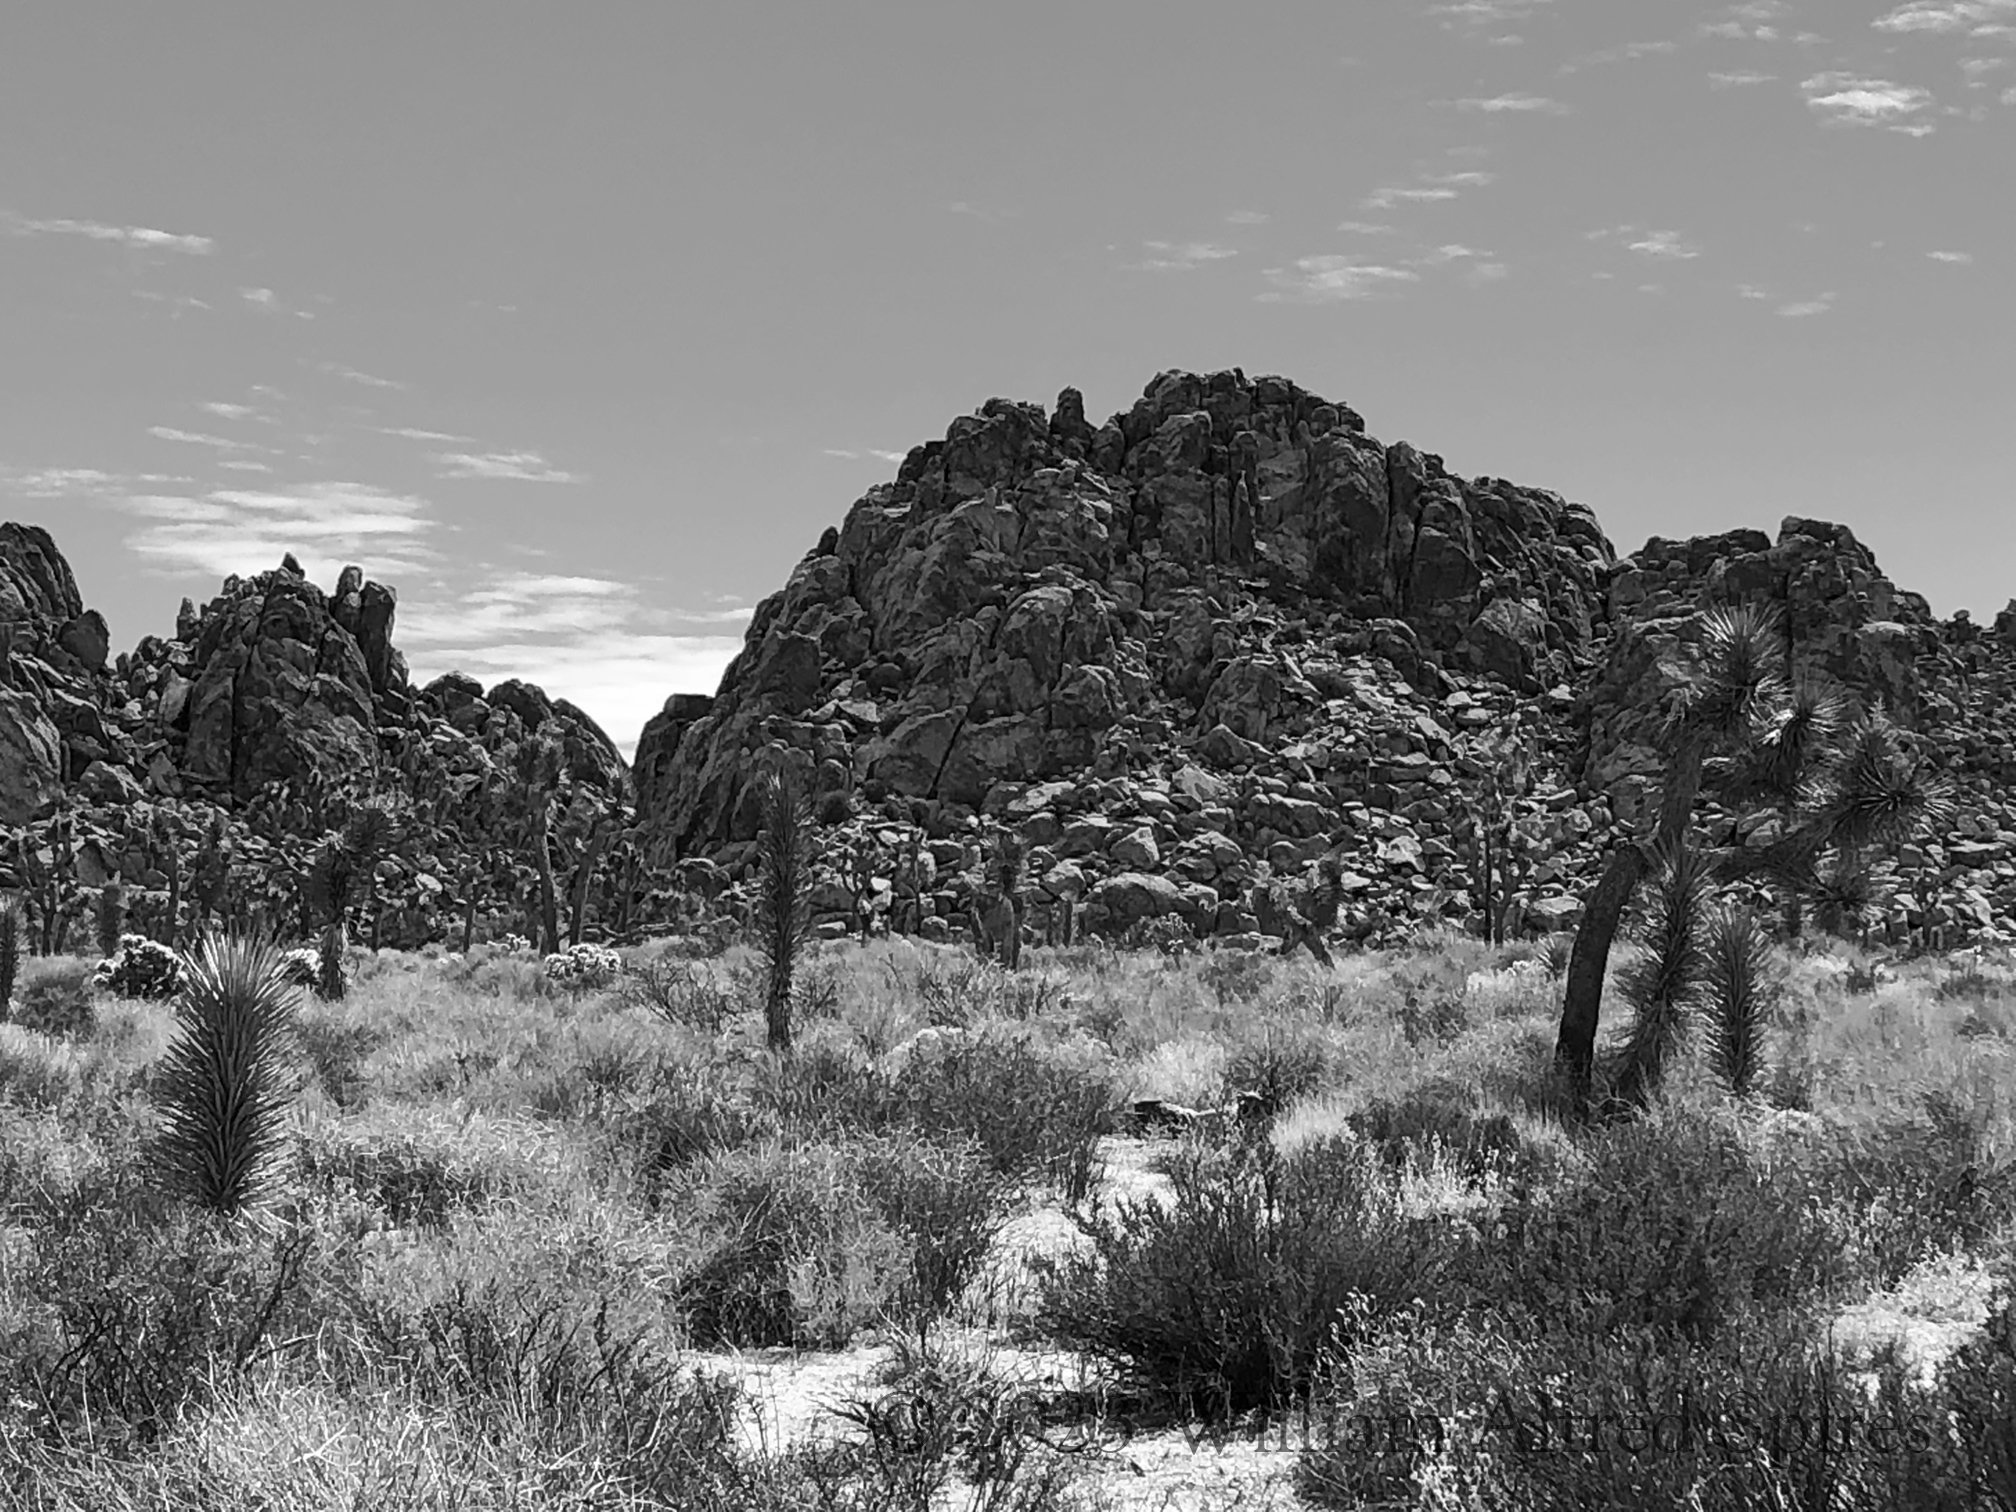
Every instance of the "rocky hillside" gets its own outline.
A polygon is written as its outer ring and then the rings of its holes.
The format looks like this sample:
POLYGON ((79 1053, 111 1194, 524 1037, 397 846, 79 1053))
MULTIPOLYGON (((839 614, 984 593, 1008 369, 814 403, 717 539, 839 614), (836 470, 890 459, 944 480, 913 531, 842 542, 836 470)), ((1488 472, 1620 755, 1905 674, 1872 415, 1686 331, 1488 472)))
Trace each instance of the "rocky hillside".
MULTIPOLYGON (((224 834, 253 877, 285 877, 346 800, 369 790, 399 796, 415 820, 414 840, 382 876, 394 938, 410 942, 452 935, 474 907, 478 933, 526 927, 536 744, 558 746, 556 868, 596 856, 581 897, 594 934, 652 920, 678 887, 733 906, 751 863, 758 772, 773 759, 795 763, 816 795, 832 861, 816 901, 827 929, 887 909, 928 935, 966 929, 987 835, 1006 825, 1030 846, 1031 926, 1256 941, 1253 884, 1342 852, 1345 935, 1383 940, 1429 921, 1480 922, 1474 822, 1495 791, 1514 822, 1512 928, 1565 924, 1613 836, 1644 824, 1661 759, 1658 725, 1688 658, 1695 612, 1713 604, 1765 600, 1781 608, 1793 660, 1892 710, 1964 797, 1958 832, 1901 856, 1890 928, 1937 924, 1953 938, 2011 933, 2016 884, 2016 603, 1990 628, 1936 619, 1841 526, 1790 518, 1778 530, 1653 542, 1621 559, 1589 509, 1543 490, 1451 475, 1437 456, 1372 438, 1358 414, 1274 377, 1160 374, 1131 408, 1095 427, 1072 389, 1052 409, 995 399, 908 455, 895 479, 862 497, 760 607, 716 694, 676 693, 643 732, 632 772, 585 713, 519 682, 487 689, 457 674, 414 689, 395 645, 396 594, 349 568, 327 593, 288 562, 183 609, 176 635, 117 655, 46 532, 0 525, 0 832, 0 886, 18 885, 56 840, 49 815, 62 811, 87 847, 78 878, 161 888, 161 828, 224 834)), ((1706 825, 1717 843, 1768 840, 1770 823, 1716 809, 1711 792, 1706 825)))
MULTIPOLYGON (((1659 762, 1657 727, 1686 657, 1691 614, 1714 603, 1766 600, 1782 608, 1794 662, 1887 705, 1961 784, 1965 810, 1957 837, 1907 852, 1893 924, 1941 923, 1956 935, 2008 929, 2016 906, 2016 812, 2006 799, 2016 604, 1987 635, 1963 617, 1940 624, 1920 597, 1897 589, 1845 527, 1788 518, 1775 540, 1753 531, 1648 545, 1620 559, 1590 510, 1542 490, 1451 475, 1436 456, 1371 437, 1357 413, 1278 378, 1162 373, 1131 408, 1095 428, 1072 389, 1053 408, 994 400, 907 456, 894 481, 864 495, 760 607, 715 697, 676 696, 645 730, 634 765, 640 814, 662 844, 741 868, 757 821, 750 778, 761 752, 780 749, 804 769, 830 819, 855 816, 856 844, 886 859, 921 824, 935 888, 926 911, 958 927, 984 820, 1016 826, 1031 846, 1038 901, 1081 900, 1085 925, 1110 930, 1169 915, 1201 935, 1250 936, 1249 885, 1269 871, 1295 871, 1339 843, 1349 852, 1347 932, 1379 938, 1432 918, 1475 919, 1465 822, 1502 758, 1481 739, 1519 723, 1533 778, 1516 800, 1523 856, 1518 912, 1535 929, 1566 921, 1608 838, 1643 821, 1659 762)), ((1710 808, 1709 829, 1727 842, 1738 820, 1710 808)))
POLYGON ((113 657, 103 616, 83 604, 70 569, 46 530, 0 523, 0 843, 0 888, 19 888, 67 860, 79 887, 115 882, 159 893, 177 863, 194 873, 221 847, 234 861, 217 905, 258 905, 290 923, 306 849, 356 800, 393 798, 410 819, 411 839, 379 879, 389 940, 417 942, 437 937, 476 900, 485 922, 523 930, 534 872, 524 838, 532 795, 519 772, 528 745, 542 739, 555 745, 561 763, 543 784, 578 827, 628 827, 629 773, 608 736, 580 709, 517 681, 488 690, 457 674, 414 689, 394 640, 397 594, 349 567, 329 592, 308 581, 291 558, 271 572, 226 580, 218 597, 200 609, 185 599, 173 638, 148 637, 113 657))

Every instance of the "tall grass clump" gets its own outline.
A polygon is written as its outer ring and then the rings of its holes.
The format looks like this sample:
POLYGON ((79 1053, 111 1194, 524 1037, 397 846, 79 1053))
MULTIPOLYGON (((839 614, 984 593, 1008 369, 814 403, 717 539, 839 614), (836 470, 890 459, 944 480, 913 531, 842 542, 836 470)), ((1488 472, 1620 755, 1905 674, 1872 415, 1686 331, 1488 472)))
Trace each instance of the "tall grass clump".
POLYGON ((794 972, 811 932, 810 894, 816 841, 811 805, 790 768, 781 765, 763 779, 755 945, 766 971, 764 999, 767 1043, 773 1051, 788 1052, 792 1045, 792 988, 794 972))
POLYGON ((154 1083, 161 1124, 155 1161, 169 1184, 199 1208, 232 1215, 266 1195, 277 1181, 287 1145, 287 1116, 296 1092, 293 1062, 296 997, 279 950, 267 940, 239 935, 212 936, 184 958, 184 985, 177 1013, 178 1036, 170 1045, 154 1083))

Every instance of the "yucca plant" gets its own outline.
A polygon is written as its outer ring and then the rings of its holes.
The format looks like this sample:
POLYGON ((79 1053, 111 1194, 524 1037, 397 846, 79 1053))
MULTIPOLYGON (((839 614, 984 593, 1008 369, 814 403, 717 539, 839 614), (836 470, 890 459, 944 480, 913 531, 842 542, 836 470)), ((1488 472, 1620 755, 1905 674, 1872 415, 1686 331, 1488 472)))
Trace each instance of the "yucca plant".
POLYGON ((1745 909, 1726 905, 1710 914, 1702 945, 1703 993, 1709 1013, 1709 1039, 1714 1067, 1729 1090, 1739 1098, 1751 1093, 1763 1064, 1763 1031, 1777 986, 1771 977, 1771 943, 1757 916, 1745 909))
POLYGON ((1620 973, 1619 990, 1635 1012, 1632 1028, 1618 1054, 1610 1076, 1612 1100, 1624 1106, 1642 1106, 1661 1081, 1688 1014, 1698 996, 1703 976, 1702 934, 1709 894, 1708 866, 1704 858, 1683 843, 1661 857, 1657 883, 1642 924, 1643 955, 1620 973))
POLYGON ((226 1215, 237 1213, 269 1193, 281 1174, 288 1142, 287 1116, 297 1089, 294 1068, 295 987, 289 982, 283 955, 271 941, 254 935, 205 935, 183 958, 184 985, 177 1011, 177 1030, 154 1085, 161 1126, 154 1152, 156 1166, 168 1185, 196 1207, 226 1215))
POLYGON ((811 934, 810 895, 816 851, 816 835, 810 803, 789 767, 781 764, 762 779, 762 823, 759 841, 759 879, 754 914, 756 949, 765 966, 765 1010, 768 1044, 773 1051, 789 1051, 792 1044, 792 986, 797 961, 811 934))

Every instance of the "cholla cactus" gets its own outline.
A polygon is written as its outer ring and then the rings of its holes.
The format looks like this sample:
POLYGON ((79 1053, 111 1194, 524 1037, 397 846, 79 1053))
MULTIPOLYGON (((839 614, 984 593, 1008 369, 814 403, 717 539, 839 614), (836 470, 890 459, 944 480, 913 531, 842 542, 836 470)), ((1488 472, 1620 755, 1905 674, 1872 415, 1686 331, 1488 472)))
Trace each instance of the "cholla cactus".
POLYGON ((589 990, 608 986, 622 974, 622 959, 615 950, 598 945, 583 943, 544 957, 543 968, 547 981, 571 990, 589 990))
POLYGON ((174 997, 183 984, 183 966, 180 956, 171 948, 140 935, 129 933, 119 938, 115 952, 100 961, 94 972, 94 982, 99 988, 125 997, 161 1002, 174 997))

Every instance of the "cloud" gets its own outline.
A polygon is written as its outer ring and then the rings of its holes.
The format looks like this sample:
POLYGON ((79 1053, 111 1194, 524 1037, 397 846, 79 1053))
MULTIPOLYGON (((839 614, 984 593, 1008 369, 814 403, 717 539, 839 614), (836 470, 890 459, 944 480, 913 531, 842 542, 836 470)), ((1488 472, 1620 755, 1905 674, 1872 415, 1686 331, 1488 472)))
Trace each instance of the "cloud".
POLYGON ((1234 225, 1255 226, 1267 224, 1271 218, 1267 213, 1253 210, 1235 210, 1224 217, 1226 223, 1234 225))
POLYGON ((1830 291, 1809 300, 1790 303, 1781 306, 1775 311, 1778 316, 1788 318, 1804 318, 1827 313, 1833 306, 1838 295, 1830 291))
MULTIPOLYGON (((1429 13, 1441 18, 1444 27, 1472 31, 1487 31, 1525 21, 1542 11, 1552 0, 1449 0, 1429 7, 1429 13)), ((1500 36, 1492 40, 1503 42, 1518 42, 1517 36, 1500 36)))
POLYGON ((1898 33, 1913 32, 1947 33, 1988 29, 1992 35, 1995 24, 2016 18, 2016 0, 1912 0, 1872 22, 1876 29, 1898 33))
POLYGON ((1565 76, 1586 68, 1632 61, 1642 57, 1670 53, 1677 50, 1678 44, 1671 40, 1656 40, 1629 43, 1579 56, 1563 64, 1558 72, 1565 76))
POLYGON ((1488 113, 1543 113, 1561 115, 1571 113, 1571 107, 1546 97, 1523 93, 1510 93, 1488 98, 1467 98, 1456 101, 1457 109, 1488 113))
POLYGON ((822 448, 820 454, 844 460, 857 460, 872 459, 893 464, 901 463, 908 456, 905 452, 873 448, 822 448))
POLYGON ((1489 261, 1477 263, 1464 274, 1464 281, 1474 286, 1479 286, 1504 280, 1510 275, 1510 267, 1502 262, 1489 261))
POLYGON ((1426 177, 1420 183, 1410 186, 1388 186, 1375 191, 1360 202, 1359 208, 1366 210, 1385 210, 1404 203, 1434 203, 1457 199, 1462 190, 1487 185, 1495 181, 1495 175, 1481 170, 1465 170, 1426 177))
POLYGON ((1318 304, 1372 298, 1396 284, 1418 281, 1419 274, 1408 268, 1362 263, 1350 257, 1337 255, 1316 255, 1298 259, 1291 268, 1265 269, 1265 276, 1277 286, 1275 291, 1256 296, 1263 302, 1281 302, 1289 298, 1318 304))
POLYGON ((1341 232, 1362 235, 1382 235, 1392 233, 1394 229, 1391 225, 1353 220, 1347 220, 1339 223, 1335 229, 1341 232))
POLYGON ((359 385, 392 390, 405 390, 411 387, 407 383, 380 377, 332 362, 317 363, 318 370, 359 385))
POLYGON ((293 552, 313 577, 332 580, 341 567, 353 561, 384 571, 417 571, 432 555, 423 542, 431 527, 423 500, 352 482, 317 482, 282 491, 220 490, 198 496, 134 493, 108 501, 144 523, 126 542, 136 554, 172 571, 198 571, 211 576, 243 575, 276 567, 286 553, 293 552))
POLYGON ((507 677, 525 678, 589 711, 628 757, 645 722, 659 712, 671 692, 714 691, 725 668, 743 646, 741 634, 679 633, 678 624, 745 627, 754 609, 745 603, 698 611, 646 609, 637 585, 601 578, 505 570, 492 573, 463 593, 401 612, 400 639, 419 681, 458 669, 488 684, 507 677))
POLYGON ((1809 107, 1825 116, 1831 124, 1888 126, 1915 132, 1930 131, 1930 122, 1900 125, 1932 104, 1932 96, 1924 89, 1877 79, 1865 79, 1838 72, 1827 72, 1808 78, 1802 84, 1809 107))
POLYGON ((1127 265, 1135 269, 1149 271, 1188 271, 1209 262, 1228 259, 1238 255, 1237 250, 1208 242, 1194 242, 1175 244, 1164 241, 1147 241, 1142 245, 1152 255, 1138 263, 1127 265))
POLYGON ((1778 75, 1752 71, 1736 71, 1732 72, 1712 72, 1707 76, 1711 87, 1719 90, 1755 86, 1777 81, 1778 75))
POLYGON ((948 202, 945 208, 951 213, 970 217, 992 225, 1016 217, 1017 212, 1003 208, 979 204, 964 200, 948 202))
POLYGON ((253 407, 241 404, 222 402, 206 402, 199 405, 203 410, 224 419, 238 421, 255 418, 258 413, 253 407))
POLYGON ((1943 263, 1965 265, 1973 263, 1975 259, 1971 253, 1946 250, 1931 250, 1925 255, 1932 260, 1943 263))
POLYGON ((146 227, 113 225, 70 219, 29 219, 12 212, 0 212, 0 219, 18 236, 55 235, 75 235, 94 240, 116 242, 135 249, 169 251, 190 255, 207 255, 216 249, 214 241, 207 237, 172 233, 146 227))
POLYGON ((218 463, 221 468, 237 471, 259 473, 270 473, 274 470, 267 464, 257 461, 242 459, 229 459, 218 463))
POLYGON ((156 425, 148 428, 147 434, 158 439, 183 444, 199 445, 224 450, 237 450, 248 449, 246 443, 203 433, 187 431, 172 427, 156 425))
POLYGON ((464 435, 411 427, 380 428, 380 434, 419 441, 455 444, 470 444, 474 438, 464 435))
POLYGON ((1639 240, 1627 243, 1628 250, 1650 258, 1665 260, 1686 260, 1700 256, 1700 249, 1682 238, 1679 233, 1668 230, 1651 231, 1639 240))
POLYGON ((441 476, 455 480, 515 481, 564 483, 580 481, 576 476, 552 467, 535 451, 477 453, 435 453, 432 459, 447 469, 441 476))
POLYGON ((278 297, 272 289, 260 287, 250 287, 239 289, 240 297, 246 302, 267 310, 278 310, 278 297))

